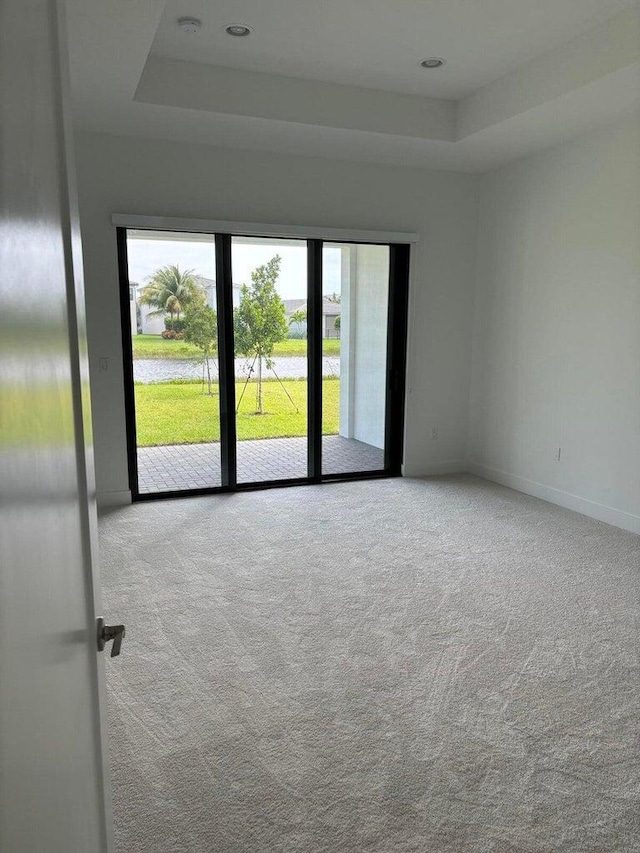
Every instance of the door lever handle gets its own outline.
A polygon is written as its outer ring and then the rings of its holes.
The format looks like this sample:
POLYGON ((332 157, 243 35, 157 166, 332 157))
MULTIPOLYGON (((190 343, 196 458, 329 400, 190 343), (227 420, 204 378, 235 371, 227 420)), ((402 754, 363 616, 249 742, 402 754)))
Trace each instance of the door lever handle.
POLYGON ((123 624, 110 626, 105 624, 104 618, 100 617, 97 621, 97 643, 98 651, 103 651, 107 642, 113 641, 110 657, 114 657, 120 654, 122 642, 125 636, 125 627, 123 624))

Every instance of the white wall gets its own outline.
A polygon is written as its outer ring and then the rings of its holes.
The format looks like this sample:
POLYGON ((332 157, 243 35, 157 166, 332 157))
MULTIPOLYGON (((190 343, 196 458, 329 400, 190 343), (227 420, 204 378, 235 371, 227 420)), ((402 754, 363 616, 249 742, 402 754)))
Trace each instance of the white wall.
MULTIPOLYGON (((154 307, 146 305, 140 305, 141 322, 142 334, 160 335, 165 329, 164 316, 148 316, 154 312, 154 307)), ((137 333, 137 326, 135 333, 137 333)))
POLYGON ((640 119, 590 135, 486 175, 482 178, 469 443, 470 470, 640 532, 640 119), (558 448, 562 448, 559 462, 554 459, 558 448))
POLYGON ((129 307, 131 334, 133 335, 137 334, 138 321, 137 320, 137 303, 135 299, 130 298, 129 307))
POLYGON ((340 363, 340 389, 339 434, 347 438, 354 438, 355 377, 356 335, 356 312, 355 301, 356 263, 355 246, 342 245, 341 250, 341 285, 340 292, 341 296, 340 363))
POLYGON ((385 424, 388 292, 389 288, 389 251, 387 246, 343 244, 341 248, 341 300, 340 403, 339 434, 384 449, 385 424))
POLYGON ((389 249, 383 246, 355 246, 356 261, 355 292, 351 297, 351 310, 355 309, 355 340, 351 342, 355 347, 353 395, 353 438, 382 449, 384 448, 385 430, 387 323, 389 280, 389 249))
POLYGON ((115 233, 109 217, 114 212, 418 232, 421 238, 412 257, 413 278, 411 299, 405 472, 412 475, 460 468, 465 457, 472 313, 472 293, 475 258, 477 177, 468 175, 221 149, 173 142, 80 133, 77 141, 81 212, 88 305, 89 343, 91 357, 97 484, 103 500, 119 498, 128 488, 115 233), (439 426, 439 441, 425 442, 430 424, 439 426), (110 370, 98 372, 98 358, 109 357, 110 370))
POLYGON ((86 134, 78 138, 81 210, 86 270, 98 489, 104 499, 127 495, 127 476, 119 310, 115 242, 109 214, 119 212, 410 231, 421 234, 412 259, 405 474, 414 475, 465 468, 626 526, 640 526, 640 125, 637 119, 584 137, 478 178, 474 176, 228 150, 169 142, 86 134), (110 358, 110 371, 98 372, 100 357, 110 358), (438 427, 438 440, 429 440, 431 428, 438 427))

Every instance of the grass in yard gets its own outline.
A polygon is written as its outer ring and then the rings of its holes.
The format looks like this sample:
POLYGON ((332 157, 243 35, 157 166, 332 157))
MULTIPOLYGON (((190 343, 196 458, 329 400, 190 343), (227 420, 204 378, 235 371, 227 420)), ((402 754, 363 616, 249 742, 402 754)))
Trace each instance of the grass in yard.
MULTIPOLYGON (((137 438, 139 446, 182 444, 219 441, 220 433, 218 385, 214 384, 212 397, 202 393, 202 384, 198 382, 165 382, 167 383, 135 384, 137 438)), ((274 380, 268 380, 263 383, 264 415, 256 415, 256 382, 248 382, 237 417, 237 434, 239 440, 301 436, 307 433, 307 380, 286 380, 282 383, 300 411, 296 412, 280 383, 274 380)), ((337 434, 339 424, 339 378, 324 378, 323 383, 323 434, 337 434)), ((236 385, 236 401, 240 398, 245 383, 239 381, 236 385)))
MULTIPOLYGON (((307 340, 287 339, 275 345, 274 352, 274 356, 300 356, 304 357, 307 353, 307 340)), ((328 356, 340 356, 340 339, 323 339, 322 343, 323 355, 328 356)))
POLYGON ((201 351, 195 346, 184 341, 180 341, 163 339, 160 335, 153 335, 143 334, 132 336, 132 341, 133 355, 134 359, 151 358, 181 358, 179 359, 201 357, 201 351))
MULTIPOLYGON (((132 337, 133 351, 133 357, 137 359, 146 358, 201 358, 201 353, 196 347, 184 341, 179 341, 163 339, 160 335, 136 335, 132 337)), ((307 340, 288 339, 276 344, 273 355, 277 357, 296 356, 306 357, 307 349, 307 340)), ((325 339, 323 343, 323 354, 329 356, 338 356, 340 352, 340 339, 325 339)))

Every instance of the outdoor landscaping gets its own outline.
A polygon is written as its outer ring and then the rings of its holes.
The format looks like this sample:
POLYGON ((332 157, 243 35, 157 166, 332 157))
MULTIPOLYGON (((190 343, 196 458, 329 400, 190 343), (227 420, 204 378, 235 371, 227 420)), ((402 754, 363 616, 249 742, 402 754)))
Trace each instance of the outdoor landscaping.
MULTIPOLYGON (((135 397, 137 441, 139 447, 215 442, 220 440, 219 390, 217 371, 217 317, 214 308, 207 304, 203 290, 191 270, 182 271, 176 264, 156 269, 139 296, 139 303, 153 309, 147 316, 163 317, 165 331, 158 335, 134 334, 132 338, 133 361, 154 360, 154 369, 135 381, 135 397), (178 359, 202 366, 202 379, 178 378, 172 368, 178 365, 178 359)), ((233 318, 237 378, 246 370, 250 380, 236 379, 236 427, 238 440, 299 437, 307 435, 307 379, 289 371, 297 361, 306 374, 304 358, 307 352, 307 340, 293 336, 292 322, 306 320, 306 310, 302 310, 289 320, 276 286, 280 271, 281 257, 276 255, 265 264, 255 268, 251 274, 251 285, 242 285, 239 305, 234 309, 233 318)), ((340 382, 337 375, 323 378, 323 431, 326 435, 339 433, 340 382)), ((325 339, 323 343, 323 356, 340 356, 340 339, 325 339)))
MULTIPOLYGON (((210 397, 199 380, 183 382, 167 382, 135 385, 137 441, 139 446, 148 446, 198 443, 220 441, 219 395, 217 382, 212 384, 213 393, 210 397)), ((285 380, 281 383, 269 378, 263 381, 264 414, 256 414, 256 381, 248 382, 236 419, 238 440, 303 436, 307 434, 307 380, 285 380)), ((339 379, 325 378, 323 382, 323 434, 334 434, 338 433, 339 413, 339 379)), ((246 383, 236 382, 236 401, 240 400, 246 383)))

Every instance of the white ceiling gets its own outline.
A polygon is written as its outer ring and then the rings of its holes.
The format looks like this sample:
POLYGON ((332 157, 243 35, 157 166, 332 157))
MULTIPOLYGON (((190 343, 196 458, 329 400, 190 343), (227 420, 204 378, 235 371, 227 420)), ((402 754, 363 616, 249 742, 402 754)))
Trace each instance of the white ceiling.
POLYGON ((627 0, 268 0, 67 0, 74 119, 79 129, 189 141, 223 146, 477 172, 490 168, 640 109, 640 3, 627 0), (199 34, 190 37, 177 30, 176 19, 194 15, 204 22, 199 34), (224 25, 240 22, 255 28, 250 38, 233 39, 224 33, 224 25), (446 67, 429 73, 417 63, 429 54, 446 57, 446 67))
POLYGON ((560 45, 633 4, 633 0, 268 0, 168 0, 151 51, 161 57, 375 89, 457 100, 504 75, 529 60, 560 45), (203 27, 196 37, 184 34, 175 26, 178 19, 187 15, 201 19, 203 27), (225 25, 238 22, 250 25, 255 31, 247 38, 230 38, 224 31, 225 25), (419 67, 419 61, 430 56, 444 57, 448 62, 442 69, 427 71, 419 67))

